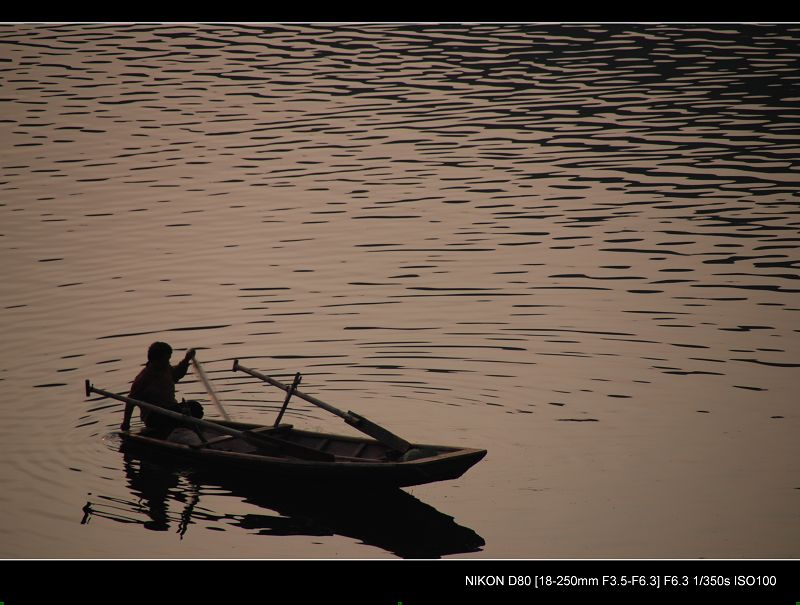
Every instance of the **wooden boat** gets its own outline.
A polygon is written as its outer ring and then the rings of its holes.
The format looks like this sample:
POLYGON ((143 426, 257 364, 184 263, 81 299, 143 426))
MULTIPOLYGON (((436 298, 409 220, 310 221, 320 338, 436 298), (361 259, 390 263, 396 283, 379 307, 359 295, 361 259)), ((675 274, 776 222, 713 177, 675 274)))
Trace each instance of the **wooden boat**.
POLYGON ((259 481, 271 478, 300 483, 309 482, 318 483, 322 482, 359 484, 365 487, 402 487, 458 478, 487 454, 486 450, 414 443, 406 453, 402 454, 375 440, 363 438, 299 430, 288 424, 271 427, 228 421, 214 421, 198 430, 205 442, 193 431, 178 428, 169 438, 151 429, 119 433, 126 451, 147 450, 181 458, 193 463, 223 467, 259 481), (213 430, 215 424, 247 433, 247 438, 213 430), (249 436, 262 436, 271 439, 263 445, 249 436))
POLYGON ((285 391, 287 395, 274 426, 267 426, 229 421, 198 361, 195 366, 213 401, 226 416, 226 420, 202 420, 141 401, 96 388, 87 380, 85 386, 87 396, 95 393, 154 411, 178 421, 182 427, 168 434, 147 428, 137 431, 120 432, 124 447, 131 451, 142 448, 188 459, 198 463, 226 467, 230 470, 248 474, 256 481, 269 476, 296 482, 327 482, 374 487, 402 487, 458 478, 485 456, 487 450, 452 446, 410 443, 353 411, 344 412, 296 389, 302 377, 297 374, 292 385, 288 386, 258 372, 240 365, 236 359, 232 370, 245 372, 285 391), (293 394, 339 416, 356 429, 374 438, 356 437, 300 430, 280 422, 293 394))

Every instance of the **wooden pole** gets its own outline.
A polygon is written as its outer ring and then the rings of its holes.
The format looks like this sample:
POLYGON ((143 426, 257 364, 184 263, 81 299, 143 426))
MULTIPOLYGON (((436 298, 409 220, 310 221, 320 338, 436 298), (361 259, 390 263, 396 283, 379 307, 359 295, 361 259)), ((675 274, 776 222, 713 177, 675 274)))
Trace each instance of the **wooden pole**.
POLYGON ((297 372, 291 387, 287 393, 285 400, 281 409, 275 421, 274 426, 278 426, 288 406, 290 400, 292 396, 295 392, 302 378, 301 373, 297 372))
POLYGON ((228 414, 222 405, 205 372, 196 356, 191 359, 194 368, 204 385, 212 401, 221 413, 226 421, 230 421, 231 420, 228 414))
MULTIPOLYGON (((253 369, 247 368, 239 364, 238 360, 234 360, 233 371, 241 371, 268 383, 287 392, 290 390, 290 386, 282 383, 253 369)), ((305 394, 297 390, 293 393, 299 397, 332 413, 345 419, 347 418, 347 413, 310 395, 305 394)))

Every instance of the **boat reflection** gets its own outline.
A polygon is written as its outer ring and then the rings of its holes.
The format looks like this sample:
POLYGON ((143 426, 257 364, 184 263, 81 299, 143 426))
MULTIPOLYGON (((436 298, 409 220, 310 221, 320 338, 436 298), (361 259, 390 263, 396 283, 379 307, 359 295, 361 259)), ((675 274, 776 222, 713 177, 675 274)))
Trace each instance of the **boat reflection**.
POLYGON ((485 542, 477 533, 456 523, 454 519, 400 489, 363 490, 357 493, 328 486, 307 487, 286 484, 254 486, 251 479, 195 468, 169 461, 156 461, 124 453, 124 467, 129 489, 135 500, 97 496, 83 508, 84 516, 82 523, 89 523, 93 517, 101 517, 123 523, 137 523, 152 531, 168 531, 173 525, 181 538, 195 522, 222 522, 265 536, 346 536, 404 558, 438 558, 448 555, 480 551, 485 542), (265 510, 263 514, 230 514, 202 507, 203 494, 228 495, 265 510), (179 516, 169 510, 177 501, 184 510, 179 516))

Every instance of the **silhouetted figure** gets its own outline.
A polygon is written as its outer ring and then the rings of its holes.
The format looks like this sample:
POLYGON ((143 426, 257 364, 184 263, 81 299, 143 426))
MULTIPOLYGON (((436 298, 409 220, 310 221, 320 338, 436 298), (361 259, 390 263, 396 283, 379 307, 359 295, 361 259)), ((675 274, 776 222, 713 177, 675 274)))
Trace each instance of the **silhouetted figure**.
MULTIPOLYGON (((178 403, 175 396, 175 383, 179 381, 186 375, 190 361, 194 358, 195 350, 190 348, 181 362, 173 367, 170 363, 173 348, 165 342, 155 342, 148 348, 148 361, 145 367, 137 376, 132 385, 129 396, 133 398, 177 412, 191 415, 197 418, 203 418, 203 409, 199 402, 193 401, 178 403)), ((174 428, 180 425, 178 421, 153 411, 141 408, 140 417, 148 428, 159 429, 168 434, 174 428)), ((126 403, 123 422, 119 428, 124 431, 129 430, 134 406, 126 403)))

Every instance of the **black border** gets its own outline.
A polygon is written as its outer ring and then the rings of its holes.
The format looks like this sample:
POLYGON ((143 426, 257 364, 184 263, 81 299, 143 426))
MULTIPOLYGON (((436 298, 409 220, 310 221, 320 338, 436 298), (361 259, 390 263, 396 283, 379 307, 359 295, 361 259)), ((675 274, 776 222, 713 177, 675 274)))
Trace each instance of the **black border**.
POLYGON ((529 604, 614 602, 619 604, 758 603, 794 605, 800 601, 800 560, 482 560, 400 561, 396 560, 232 561, 185 560, 177 561, 107 560, 0 560, 0 602, 10 605, 77 603, 81 605, 131 603, 141 604, 201 604, 276 603, 308 604, 367 603, 373 605, 401 605, 525 603, 529 604), (775 577, 776 586, 734 586, 737 577, 775 577), (504 585, 468 585, 467 577, 505 577, 504 585), (531 586, 511 586, 509 576, 531 578, 531 586), (551 577, 551 586, 533 586, 534 577, 551 577), (677 586, 664 583, 664 577, 676 578, 677 586), (689 580, 688 586, 680 586, 684 576, 689 580), (705 585, 694 585, 696 575, 705 585), (655 577, 662 585, 651 585, 655 577))

